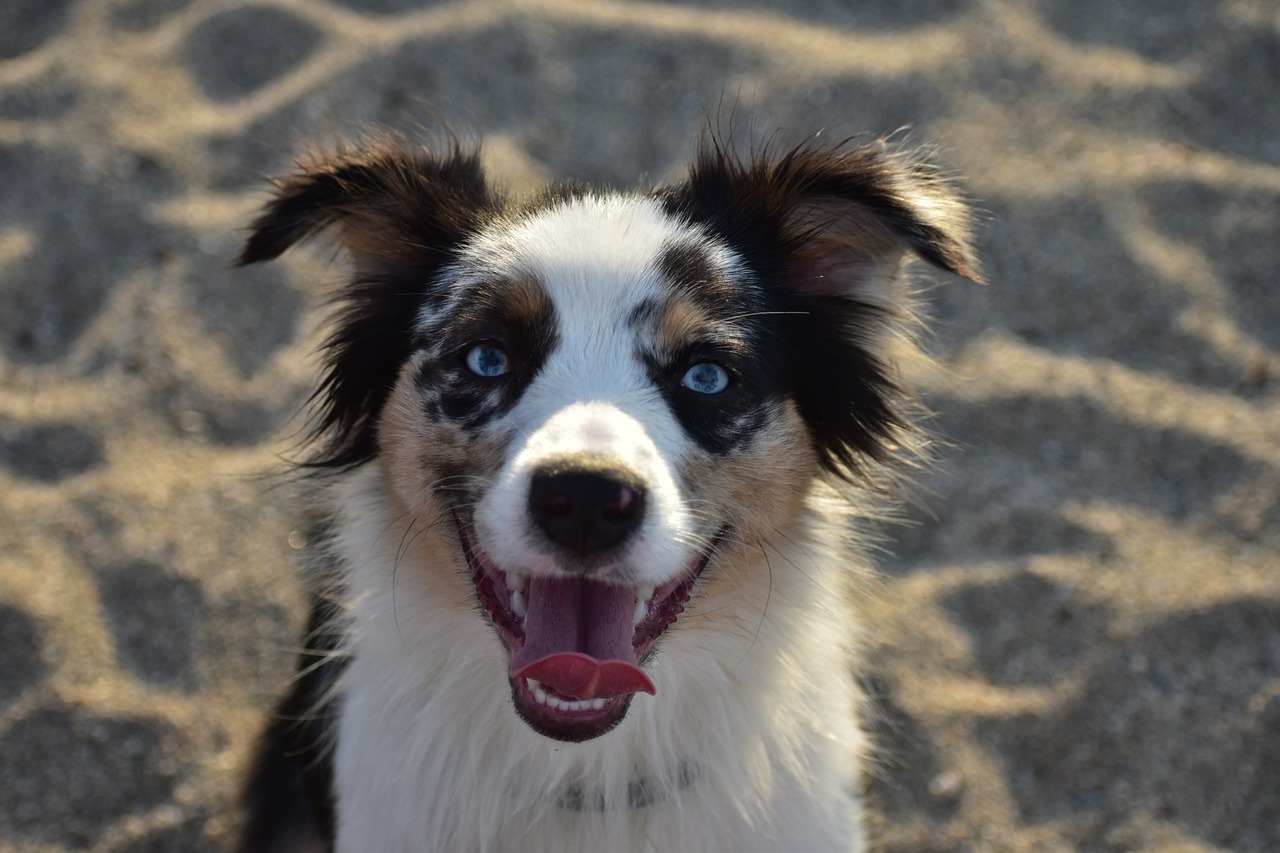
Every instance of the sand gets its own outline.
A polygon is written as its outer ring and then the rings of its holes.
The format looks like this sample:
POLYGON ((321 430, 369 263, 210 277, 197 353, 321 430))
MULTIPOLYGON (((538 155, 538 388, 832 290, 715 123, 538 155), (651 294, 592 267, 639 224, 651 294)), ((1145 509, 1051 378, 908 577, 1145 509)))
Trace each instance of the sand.
POLYGON ((262 716, 287 677, 301 612, 291 555, 307 538, 269 480, 313 377, 319 301, 340 276, 325 251, 297 252, 272 268, 231 270, 244 223, 303 142, 355 137, 370 122, 410 131, 447 125, 487 140, 486 162, 516 190, 564 175, 623 187, 677 177, 707 114, 732 115, 735 137, 882 134, 929 145, 984 211, 979 239, 990 286, 934 278, 932 350, 943 369, 920 377, 946 446, 918 486, 865 617, 879 644, 865 676, 875 695, 882 755, 868 791, 883 851, 1257 851, 1280 850, 1280 8, 1273 1, 935 0, 928 2, 412 2, 396 0, 7 0, 0 9, 0 850, 219 850, 232 838, 236 782, 262 716))

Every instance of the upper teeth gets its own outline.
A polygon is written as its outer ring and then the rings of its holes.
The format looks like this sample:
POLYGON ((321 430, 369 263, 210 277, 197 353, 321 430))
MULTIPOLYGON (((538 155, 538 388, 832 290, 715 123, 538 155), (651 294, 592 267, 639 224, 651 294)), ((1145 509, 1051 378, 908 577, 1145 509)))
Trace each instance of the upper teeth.
POLYGON ((510 606, 513 613, 522 620, 527 617, 527 607, 523 593, 524 580, 518 575, 504 571, 503 575, 507 588, 510 592, 510 606))
MULTIPOLYGON (((523 620, 527 618, 527 605, 523 592, 524 582, 519 576, 504 572, 504 578, 510 594, 509 602, 511 610, 515 615, 523 620)), ((649 613, 649 602, 655 593, 657 587, 651 586, 637 588, 635 606, 633 612, 633 627, 638 625, 649 613)))

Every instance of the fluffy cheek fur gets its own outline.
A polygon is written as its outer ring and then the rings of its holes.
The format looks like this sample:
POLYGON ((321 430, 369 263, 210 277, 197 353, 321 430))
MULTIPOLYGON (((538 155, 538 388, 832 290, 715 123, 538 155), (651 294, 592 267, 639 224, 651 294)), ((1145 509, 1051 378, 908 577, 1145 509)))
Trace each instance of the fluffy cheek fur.
POLYGON ((732 508, 730 535, 739 543, 751 544, 769 540, 800 517, 803 504, 819 471, 819 463, 811 445, 801 438, 807 433, 793 401, 788 400, 778 404, 751 439, 723 456, 701 452, 681 465, 681 479, 691 493, 693 505, 732 508))

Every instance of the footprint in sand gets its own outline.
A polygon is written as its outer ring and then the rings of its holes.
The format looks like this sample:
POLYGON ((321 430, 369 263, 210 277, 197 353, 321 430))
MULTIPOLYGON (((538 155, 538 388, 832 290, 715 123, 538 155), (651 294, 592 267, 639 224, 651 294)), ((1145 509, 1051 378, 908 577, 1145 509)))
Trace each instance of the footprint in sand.
POLYGON ((284 75, 307 58, 321 42, 323 34, 309 23, 287 12, 269 7, 248 6, 230 10, 211 17, 192 32, 186 44, 185 56, 187 64, 197 84, 207 97, 219 103, 231 103, 246 97, 284 75))
POLYGON ((0 467, 19 479, 47 483, 54 483, 99 467, 105 462, 100 437, 76 425, 67 423, 48 423, 26 426, 0 425, 0 467))

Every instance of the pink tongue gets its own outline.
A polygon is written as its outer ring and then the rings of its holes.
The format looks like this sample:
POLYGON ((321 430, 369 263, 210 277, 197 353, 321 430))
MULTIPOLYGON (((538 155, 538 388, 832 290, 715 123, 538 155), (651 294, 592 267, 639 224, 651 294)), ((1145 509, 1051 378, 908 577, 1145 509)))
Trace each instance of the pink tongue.
POLYGON ((635 605, 634 588, 576 578, 533 578, 526 598, 525 643, 512 659, 510 673, 513 678, 534 678, 564 696, 579 699, 610 698, 641 691, 652 694, 656 692, 653 684, 637 663, 632 643, 634 632, 632 621, 635 605))

